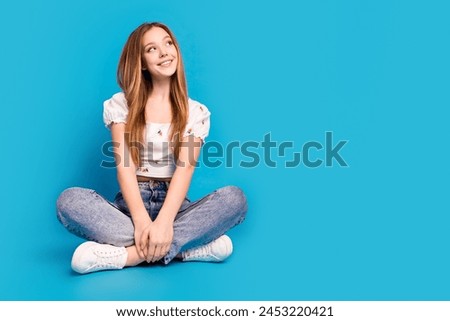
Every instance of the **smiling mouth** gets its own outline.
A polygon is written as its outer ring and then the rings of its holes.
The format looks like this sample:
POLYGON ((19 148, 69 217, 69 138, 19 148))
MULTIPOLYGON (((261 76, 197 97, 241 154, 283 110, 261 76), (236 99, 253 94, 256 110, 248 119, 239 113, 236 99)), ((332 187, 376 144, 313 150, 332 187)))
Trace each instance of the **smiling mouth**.
POLYGON ((159 64, 157 65, 159 66, 169 66, 172 62, 174 60, 167 60, 163 62, 159 64))

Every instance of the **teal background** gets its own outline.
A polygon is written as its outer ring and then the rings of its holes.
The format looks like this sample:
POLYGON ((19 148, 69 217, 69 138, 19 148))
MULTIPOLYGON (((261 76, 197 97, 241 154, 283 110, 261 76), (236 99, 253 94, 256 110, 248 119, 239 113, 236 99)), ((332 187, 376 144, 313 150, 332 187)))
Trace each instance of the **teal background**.
POLYGON ((4 3, 0 12, 2 143, 1 233, 0 300, 450 300, 449 217, 449 108, 450 6, 447 1, 380 0, 376 1, 194 1, 17 1, 4 3), (101 168, 101 146, 110 137, 102 122, 102 102, 119 90, 114 77, 120 52, 129 33, 143 21, 160 21, 170 25, 180 42, 187 73, 190 96, 208 106, 212 114, 212 127, 209 139, 225 143, 232 141, 261 141, 268 131, 276 142, 292 141, 296 152, 309 140, 324 142, 326 131, 332 131, 336 140, 350 140, 340 153, 350 167, 284 168, 285 158, 272 155, 278 165, 275 169, 262 165, 251 169, 239 168, 237 154, 232 168, 221 167, 213 169, 199 166, 189 194, 194 199, 223 185, 240 185, 248 195, 249 209, 247 220, 229 233, 235 244, 235 254, 223 264, 175 263, 168 266, 142 267, 77 276, 69 269, 72 252, 82 240, 66 232, 55 217, 55 200, 62 190, 71 186, 89 187, 110 198, 118 191, 114 170, 101 168))

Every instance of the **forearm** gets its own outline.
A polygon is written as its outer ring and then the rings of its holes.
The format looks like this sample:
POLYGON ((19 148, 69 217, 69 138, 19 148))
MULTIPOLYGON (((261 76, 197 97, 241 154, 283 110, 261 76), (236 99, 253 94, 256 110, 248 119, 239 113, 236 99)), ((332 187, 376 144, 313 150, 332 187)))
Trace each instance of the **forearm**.
POLYGON ((163 205, 158 216, 158 218, 172 222, 173 222, 187 194, 195 168, 194 166, 185 166, 183 167, 177 167, 174 173, 163 205))
POLYGON ((124 199, 127 205, 134 223, 148 220, 149 217, 141 197, 139 188, 135 173, 131 168, 118 168, 117 176, 120 188, 124 199))

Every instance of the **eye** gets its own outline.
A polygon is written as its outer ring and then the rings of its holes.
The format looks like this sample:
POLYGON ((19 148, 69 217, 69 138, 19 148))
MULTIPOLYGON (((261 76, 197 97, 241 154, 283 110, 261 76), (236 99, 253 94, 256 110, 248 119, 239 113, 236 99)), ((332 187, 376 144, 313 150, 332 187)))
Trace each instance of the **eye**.
POLYGON ((147 52, 151 52, 156 50, 156 48, 154 47, 149 47, 147 50, 147 52))
POLYGON ((170 46, 173 45, 173 41, 172 40, 168 40, 170 41, 167 41, 166 45, 170 46))

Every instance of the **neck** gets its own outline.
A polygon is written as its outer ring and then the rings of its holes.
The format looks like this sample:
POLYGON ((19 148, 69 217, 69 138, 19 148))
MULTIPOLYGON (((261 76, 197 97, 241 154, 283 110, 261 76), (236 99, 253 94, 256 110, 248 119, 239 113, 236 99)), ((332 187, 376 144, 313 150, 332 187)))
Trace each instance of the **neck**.
POLYGON ((162 101, 168 101, 170 98, 170 86, 171 80, 170 78, 167 78, 163 79, 153 79, 152 82, 153 83, 152 90, 150 94, 153 100, 154 99, 162 101))

